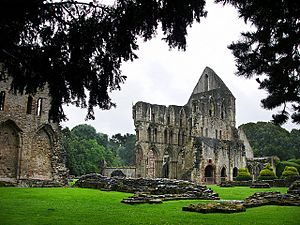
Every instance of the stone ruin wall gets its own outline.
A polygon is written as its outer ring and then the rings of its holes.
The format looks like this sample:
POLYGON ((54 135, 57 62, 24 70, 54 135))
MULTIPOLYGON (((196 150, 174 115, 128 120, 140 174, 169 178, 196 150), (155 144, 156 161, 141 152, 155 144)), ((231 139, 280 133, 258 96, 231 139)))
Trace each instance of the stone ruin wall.
POLYGON ((59 185, 65 182, 67 174, 67 170, 65 166, 64 154, 61 147, 60 138, 60 128, 58 123, 53 123, 48 121, 48 114, 50 106, 50 100, 46 89, 37 93, 33 96, 25 95, 14 95, 10 89, 10 80, 0 82, 0 89, 1 95, 0 100, 0 180, 14 183, 20 185, 34 185, 34 183, 59 185))
POLYGON ((187 104, 183 106, 168 106, 152 104, 144 102, 137 102, 133 107, 133 117, 136 130, 137 141, 136 144, 136 160, 137 176, 146 177, 161 177, 185 179, 201 182, 212 183, 219 182, 223 179, 232 180, 237 173, 237 168, 245 167, 246 163, 245 156, 245 149, 243 144, 239 139, 237 130, 235 127, 235 98, 223 82, 210 68, 206 68, 199 80, 187 104))

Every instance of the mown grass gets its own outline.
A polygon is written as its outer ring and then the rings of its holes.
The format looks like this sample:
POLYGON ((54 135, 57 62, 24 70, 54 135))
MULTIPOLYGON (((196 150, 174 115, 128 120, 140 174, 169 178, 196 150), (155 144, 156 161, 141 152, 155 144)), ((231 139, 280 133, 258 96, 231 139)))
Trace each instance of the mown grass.
MULTIPOLYGON (((68 188, 0 188, 0 224, 7 225, 11 224, 16 225, 20 224, 25 225, 45 224, 49 225, 90 224, 175 224, 270 224, 274 225, 295 224, 299 225, 300 207, 280 206, 269 206, 247 209, 247 212, 235 214, 203 214, 181 211, 182 207, 200 201, 175 201, 165 202, 159 205, 127 205, 120 203, 121 199, 131 195, 127 193, 111 192, 107 192, 91 189, 68 188)), ((222 199, 242 199, 262 189, 251 189, 247 187, 221 188, 213 185, 214 191, 219 192, 222 199)), ((273 188, 266 191, 277 191, 286 192, 286 188, 273 188)))

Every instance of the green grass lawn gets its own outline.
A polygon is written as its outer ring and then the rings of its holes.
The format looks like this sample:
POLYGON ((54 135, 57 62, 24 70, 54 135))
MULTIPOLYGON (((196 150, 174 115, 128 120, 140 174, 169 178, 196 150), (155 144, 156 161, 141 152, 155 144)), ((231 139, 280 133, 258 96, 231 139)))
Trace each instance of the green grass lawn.
MULTIPOLYGON (((0 188, 0 224, 3 225, 11 224, 16 225, 20 224, 24 225, 47 224, 69 225, 92 224, 165 224, 227 224, 268 224, 277 225, 291 224, 300 225, 300 207, 282 206, 269 206, 247 209, 247 212, 234 214, 203 214, 191 212, 183 212, 181 208, 191 203, 200 202, 197 200, 173 201, 165 202, 159 205, 128 205, 120 203, 120 200, 132 194, 113 192, 106 192, 92 189, 70 188, 0 188)), ((215 186, 211 186, 215 192, 219 192, 221 199, 242 199, 258 191, 277 191, 286 192, 287 188, 257 189, 251 189, 247 187, 222 188, 215 186)))

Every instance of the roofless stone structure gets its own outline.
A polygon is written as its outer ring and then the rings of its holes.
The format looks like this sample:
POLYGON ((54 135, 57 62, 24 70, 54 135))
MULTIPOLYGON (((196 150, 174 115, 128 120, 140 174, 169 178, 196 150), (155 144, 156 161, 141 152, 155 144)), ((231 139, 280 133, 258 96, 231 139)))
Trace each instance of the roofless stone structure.
POLYGON ((214 183, 227 180, 232 180, 237 174, 237 168, 246 167, 246 149, 239 137, 235 119, 235 98, 231 92, 218 75, 211 68, 206 67, 194 89, 186 105, 180 106, 173 105, 167 106, 147 103, 145 102, 137 102, 133 107, 133 117, 136 130, 137 141, 136 144, 136 164, 137 176, 142 177, 159 177, 185 179, 208 183, 214 183))
POLYGON ((64 160, 64 155, 61 147, 60 138, 60 129, 59 124, 48 121, 48 116, 50 105, 50 99, 46 88, 35 95, 14 95, 10 89, 10 80, 0 81, 0 181, 12 183, 16 185, 35 186, 55 186, 62 185, 66 181, 67 171, 64 160))

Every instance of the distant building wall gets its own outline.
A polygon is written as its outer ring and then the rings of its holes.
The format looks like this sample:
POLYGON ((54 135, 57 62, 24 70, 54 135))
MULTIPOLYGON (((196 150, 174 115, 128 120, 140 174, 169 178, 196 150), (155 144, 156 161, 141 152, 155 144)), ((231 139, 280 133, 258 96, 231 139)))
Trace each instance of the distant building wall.
POLYGON ((104 176, 111 177, 112 172, 117 171, 115 170, 119 170, 123 172, 123 174, 127 177, 135 178, 136 176, 136 169, 135 167, 123 168, 114 167, 110 167, 108 168, 104 168, 103 172, 102 172, 104 176))
POLYGON ((162 177, 192 180, 197 182, 214 183, 218 183, 222 180, 232 180, 236 173, 237 169, 246 166, 245 147, 242 141, 239 139, 238 132, 235 126, 235 98, 217 74, 211 69, 207 67, 203 72, 190 97, 186 105, 182 106, 172 105, 168 106, 152 104, 144 102, 137 102, 133 107, 133 117, 136 130, 136 177, 162 177))

